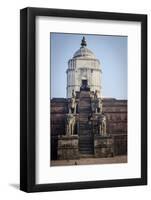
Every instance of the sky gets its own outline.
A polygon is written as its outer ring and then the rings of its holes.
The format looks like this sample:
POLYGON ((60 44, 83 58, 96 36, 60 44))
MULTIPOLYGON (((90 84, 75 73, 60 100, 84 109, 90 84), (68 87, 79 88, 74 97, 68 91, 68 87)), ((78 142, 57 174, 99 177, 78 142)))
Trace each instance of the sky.
POLYGON ((78 34, 54 33, 50 33, 50 63, 51 79, 50 84, 51 92, 51 98, 56 97, 66 98, 66 87, 67 83, 66 72, 68 65, 68 60, 72 58, 74 53, 80 48, 81 40, 84 35, 87 43, 87 47, 95 54, 96 58, 100 60, 102 73, 102 83, 101 81, 102 89, 102 96, 106 98, 127 99, 127 36, 118 36, 96 35, 78 34))

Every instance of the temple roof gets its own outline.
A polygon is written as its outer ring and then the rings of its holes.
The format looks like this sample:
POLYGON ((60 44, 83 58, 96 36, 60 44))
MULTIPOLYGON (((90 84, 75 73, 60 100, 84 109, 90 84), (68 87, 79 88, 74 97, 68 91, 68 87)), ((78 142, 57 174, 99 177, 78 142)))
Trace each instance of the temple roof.
POLYGON ((86 47, 87 45, 87 41, 86 43, 85 37, 83 37, 81 42, 81 46, 80 49, 79 49, 74 53, 73 58, 82 57, 90 58, 95 59, 96 58, 94 54, 91 50, 86 47))

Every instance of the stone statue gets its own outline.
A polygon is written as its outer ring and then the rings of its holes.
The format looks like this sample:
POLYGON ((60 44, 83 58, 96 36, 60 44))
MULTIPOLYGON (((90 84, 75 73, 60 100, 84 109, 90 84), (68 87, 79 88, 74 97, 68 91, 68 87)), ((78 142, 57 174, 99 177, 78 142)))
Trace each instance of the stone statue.
POLYGON ((66 135, 69 136, 73 135, 74 133, 75 125, 75 120, 76 122, 75 117, 73 114, 67 114, 66 119, 66 135))
POLYGON ((94 99, 92 99, 91 102, 91 110, 94 114, 96 111, 96 103, 94 99))
POLYGON ((102 99, 100 98, 98 98, 98 93, 96 89, 95 93, 91 94, 93 93, 90 94, 91 96, 90 95, 91 99, 91 109, 93 113, 102 113, 102 99))
POLYGON ((98 118, 98 134, 101 135, 102 135, 102 120, 101 116, 99 117, 98 118))
POLYGON ((92 92, 94 91, 90 92, 90 97, 92 101, 94 98, 94 92, 92 92))
POLYGON ((68 105, 69 110, 69 114, 74 113, 75 115, 76 111, 76 107, 77 103, 76 102, 76 98, 74 90, 72 90, 72 97, 69 102, 68 105))
POLYGON ((105 115, 102 115, 98 117, 98 131, 99 135, 104 136, 106 136, 106 119, 105 115))
POLYGON ((105 115, 102 115, 102 136, 106 136, 106 119, 105 115))
POLYGON ((98 92, 99 91, 95 90, 94 97, 96 100, 98 97, 98 92))
POLYGON ((101 98, 98 98, 97 101, 97 111, 98 113, 102 113, 102 102, 101 98))
POLYGON ((73 88, 72 93, 72 98, 75 98, 76 96, 73 88))

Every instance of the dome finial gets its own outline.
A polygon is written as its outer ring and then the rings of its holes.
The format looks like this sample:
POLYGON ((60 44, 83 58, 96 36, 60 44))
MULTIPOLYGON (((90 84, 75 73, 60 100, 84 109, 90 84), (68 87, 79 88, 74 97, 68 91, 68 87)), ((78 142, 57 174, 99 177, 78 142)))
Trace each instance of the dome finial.
POLYGON ((87 45, 84 35, 81 42, 81 47, 87 46, 87 45))

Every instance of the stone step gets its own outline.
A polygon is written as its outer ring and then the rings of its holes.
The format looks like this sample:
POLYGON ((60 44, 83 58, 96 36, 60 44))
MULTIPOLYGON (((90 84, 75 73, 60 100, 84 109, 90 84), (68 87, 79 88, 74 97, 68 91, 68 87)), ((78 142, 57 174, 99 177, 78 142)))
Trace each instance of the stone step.
MULTIPOLYGON (((86 137, 90 137, 92 135, 90 134, 84 134, 80 135, 79 133, 79 137, 84 137, 82 136, 86 137)), ((85 143, 84 139, 82 140, 81 138, 80 142, 84 141, 85 143)), ((90 141, 87 141, 88 144, 90 141)))
POLYGON ((82 145, 79 145, 79 149, 85 151, 93 151, 94 150, 94 146, 92 145, 86 146, 82 145))
POLYGON ((80 111, 79 109, 78 115, 79 113, 79 117, 88 117, 91 113, 92 112, 88 109, 81 109, 80 111))
POLYGON ((94 146, 92 142, 91 144, 89 140, 89 142, 87 141, 88 142, 84 141, 79 141, 79 146, 82 147, 93 147, 94 146))
POLYGON ((79 122, 79 127, 83 128, 81 127, 88 128, 90 129, 91 127, 91 123, 90 125, 88 119, 86 123, 86 119, 82 120, 84 119, 80 119, 79 122))
POLYGON ((87 124, 89 122, 88 119, 89 118, 82 118, 80 119, 79 120, 80 124, 87 124))
POLYGON ((79 115, 79 149, 80 153, 84 156, 86 156, 90 155, 91 158, 94 153, 94 139, 92 135, 92 127, 90 123, 89 125, 89 116, 91 113, 91 105, 90 92, 88 91, 82 91, 80 92, 79 101, 78 109, 79 115))
POLYGON ((79 103, 78 107, 79 105, 79 108, 86 107, 91 107, 91 104, 87 102, 82 102, 84 103, 79 103))
POLYGON ((82 97, 81 95, 79 99, 82 101, 91 101, 90 97, 86 95, 87 96, 82 95, 82 97))
POLYGON ((92 127, 88 125, 88 120, 79 120, 79 128, 85 128, 90 130, 91 128, 92 127))
POLYGON ((79 129, 83 131, 83 130, 90 131, 92 132, 91 127, 89 127, 86 125, 84 126, 79 126, 79 129))
POLYGON ((89 92, 81 92, 80 95, 80 100, 82 98, 86 98, 90 99, 90 95, 89 92))
POLYGON ((80 108, 79 107, 78 112, 82 114, 83 113, 84 114, 91 113, 91 109, 86 107, 82 108, 80 108))
POLYGON ((87 134, 91 134, 92 132, 92 130, 88 129, 81 128, 79 132, 80 134, 81 135, 85 133, 87 134))
POLYGON ((81 136, 80 134, 79 139, 79 149, 80 153, 86 155, 90 154, 94 154, 94 141, 92 136, 81 136))
POLYGON ((93 140, 93 136, 92 135, 85 137, 87 136, 82 136, 82 134, 79 138, 79 140, 82 139, 89 140, 93 140))
POLYGON ((91 130, 87 130, 83 129, 84 130, 80 130, 79 135, 90 135, 92 131, 91 130))
POLYGON ((83 143, 88 144, 93 144, 94 142, 93 143, 93 138, 88 136, 89 137, 84 137, 80 136, 79 140, 79 144, 83 143))
POLYGON ((87 127, 88 121, 88 119, 83 119, 79 120, 80 126, 81 124, 83 128, 84 126, 87 127))
POLYGON ((82 91, 81 90, 80 95, 86 95, 90 96, 90 92, 88 91, 82 91))
POLYGON ((92 131, 92 130, 90 126, 86 125, 81 125, 80 124, 79 129, 83 131, 84 130, 93 132, 92 131))
POLYGON ((88 125, 81 125, 79 126, 80 130, 84 130, 91 131, 91 127, 88 125))
POLYGON ((92 130, 87 128, 80 128, 80 131, 78 132, 83 133, 92 133, 92 130))
POLYGON ((79 151, 80 149, 80 153, 83 152, 84 153, 88 153, 86 154, 90 153, 93 153, 94 149, 93 151, 93 148, 88 148, 80 147, 79 151))
POLYGON ((91 99, 87 97, 81 97, 79 98, 80 102, 79 100, 80 103, 86 102, 91 103, 91 99))
POLYGON ((79 103, 80 105, 84 103, 89 103, 90 105, 91 101, 89 98, 80 98, 79 101, 80 99, 79 103))
POLYGON ((93 144, 89 145, 81 145, 83 144, 79 145, 79 148, 84 150, 88 150, 93 149, 94 145, 93 144))
POLYGON ((82 99, 79 101, 79 105, 82 105, 80 106, 85 105, 88 104, 86 105, 91 105, 91 101, 88 99, 82 99))
POLYGON ((91 104, 92 103, 88 100, 84 100, 86 101, 81 101, 79 102, 79 106, 90 106, 91 104))
POLYGON ((83 136, 86 137, 90 137, 91 135, 91 133, 81 133, 80 132, 79 137, 83 136))
POLYGON ((92 130, 88 128, 81 128, 80 131, 83 132, 92 132, 92 130))
POLYGON ((85 152, 81 151, 80 154, 82 155, 83 154, 85 156, 81 156, 81 159, 83 157, 84 158, 88 157, 86 156, 85 155, 89 155, 89 158, 92 157, 94 153, 92 152, 85 152), (92 156, 90 156, 91 154, 92 156))
POLYGON ((82 101, 80 102, 79 103, 79 107, 82 106, 80 107, 85 106, 91 106, 91 102, 89 101, 82 101))
POLYGON ((93 154, 94 153, 93 149, 91 150, 92 149, 88 150, 79 149, 80 153, 81 154, 85 154, 85 155, 89 154, 93 154))
POLYGON ((79 112, 81 111, 85 112, 83 111, 87 111, 91 112, 91 110, 90 106, 85 106, 77 108, 80 110, 78 110, 79 112))
POLYGON ((80 128, 85 127, 83 128, 89 127, 89 128, 91 127, 87 124, 89 123, 88 119, 79 119, 79 127, 82 127, 80 128))
POLYGON ((83 119, 84 121, 87 120, 88 122, 88 116, 87 115, 85 116, 79 116, 79 120, 82 122, 83 119))
POLYGON ((88 118, 90 116, 90 112, 84 113, 80 113, 79 111, 79 118, 88 118))
POLYGON ((87 97, 83 97, 78 100, 80 100, 79 103, 86 102, 90 103, 91 101, 91 99, 87 97))
POLYGON ((87 143, 79 143, 79 147, 82 148, 93 148, 94 144, 93 146, 93 143, 89 144, 90 143, 85 144, 87 143))
POLYGON ((90 112, 88 112, 84 114, 83 114, 79 112, 79 118, 88 118, 90 116, 90 112))
POLYGON ((79 144, 89 144, 87 145, 92 144, 94 143, 93 139, 89 136, 86 136, 82 138, 82 136, 80 136, 79 140, 79 144), (87 138, 89 139, 86 139, 87 138))
POLYGON ((79 106, 78 109, 81 110, 90 110, 91 112, 91 106, 89 105, 81 105, 83 106, 79 106))
POLYGON ((80 154, 80 158, 94 158, 94 152, 92 153, 87 154, 89 153, 82 153, 80 154))

